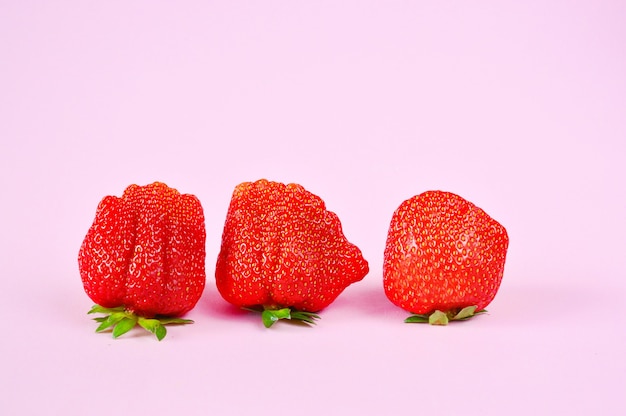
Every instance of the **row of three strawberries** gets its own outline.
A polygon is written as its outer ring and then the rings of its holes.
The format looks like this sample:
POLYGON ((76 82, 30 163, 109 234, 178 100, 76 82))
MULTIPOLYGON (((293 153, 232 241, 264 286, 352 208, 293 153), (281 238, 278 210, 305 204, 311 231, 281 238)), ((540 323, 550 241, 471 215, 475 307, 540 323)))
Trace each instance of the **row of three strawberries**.
MULTIPOLYGON (((322 199, 296 184, 285 184, 262 180, 239 184, 234 190, 226 220, 216 267, 216 284, 223 298, 234 305, 260 311, 267 328, 280 319, 290 319, 313 323, 317 312, 332 303, 347 286, 363 279, 370 269, 358 247, 348 241, 342 231, 339 217, 327 209, 322 199)), ((161 182, 145 186, 129 185, 121 198, 107 196, 99 204, 95 219, 79 251, 79 268, 85 291, 97 305, 90 311, 107 314, 98 318, 100 331, 111 328, 116 338, 138 324, 162 339, 166 333, 164 325, 191 321, 179 318, 195 306, 203 292, 205 283, 205 232, 203 210, 195 195, 183 194, 161 182)), ((386 244, 383 273, 385 293, 393 303, 415 314, 406 321, 446 324, 451 319, 466 319, 481 311, 494 299, 502 278, 508 243, 507 231, 481 209, 455 194, 438 191, 429 191, 404 201, 394 213, 386 244)))

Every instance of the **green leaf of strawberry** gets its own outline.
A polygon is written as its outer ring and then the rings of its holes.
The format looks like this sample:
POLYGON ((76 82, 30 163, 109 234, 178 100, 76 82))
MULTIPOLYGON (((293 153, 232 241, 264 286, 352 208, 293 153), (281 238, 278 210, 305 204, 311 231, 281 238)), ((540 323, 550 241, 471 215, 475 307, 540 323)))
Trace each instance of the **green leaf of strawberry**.
POLYGON ((488 312, 484 309, 480 310, 477 311, 477 307, 475 306, 469 306, 462 309, 452 318, 450 319, 455 320, 465 320, 469 319, 478 314, 488 312))
POLYGON ((134 315, 129 315, 131 316, 126 316, 121 319, 114 327, 112 333, 113 337, 116 338, 130 331, 137 323, 138 318, 134 315))
POLYGON ((99 326, 97 327, 96 332, 101 332, 107 329, 116 325, 123 319, 127 317, 126 313, 122 312, 114 312, 101 320, 99 326))
POLYGON ((314 325, 316 324, 316 319, 321 319, 320 316, 314 313, 303 311, 292 310, 291 315, 291 319, 296 321, 300 321, 307 324, 314 325))
POLYGON ((448 316, 444 312, 437 310, 432 313, 429 317, 428 323, 431 325, 447 325, 449 321, 449 320, 448 316))
POLYGON ((415 314, 405 319, 404 323, 429 323, 429 315, 417 314, 415 314))
POLYGON ((446 312, 436 310, 428 314, 415 314, 405 319, 405 323, 428 323, 432 325, 438 325, 445 326, 451 321, 462 321, 467 320, 479 314, 487 312, 483 309, 476 312, 477 306, 468 306, 458 311, 453 310, 446 312))
POLYGON ((93 306, 92 307, 88 313, 88 314, 97 313, 101 313, 110 314, 116 312, 123 312, 126 310, 123 306, 111 308, 106 308, 97 304, 93 306))
POLYGON ((157 319, 148 319, 139 317, 138 321, 139 325, 143 328, 152 333, 156 335, 157 339, 160 341, 165 337, 167 332, 165 326, 157 319))
POLYGON ((111 328, 113 337, 117 338, 128 332, 138 324, 146 330, 154 334, 160 342, 165 337, 167 333, 165 325, 194 323, 189 319, 162 317, 157 316, 153 318, 148 318, 137 315, 120 307, 110 308, 106 308, 96 304, 88 313, 102 313, 106 316, 93 318, 96 322, 100 323, 95 332, 102 332, 111 328))
POLYGON ((279 320, 284 319, 291 319, 291 310, 288 308, 284 308, 277 310, 271 310, 267 309, 262 312, 262 320, 266 328, 270 327, 279 320))
POLYGON ((261 313, 263 323, 266 328, 270 328, 272 325, 280 320, 289 320, 295 323, 302 323, 310 325, 316 325, 316 319, 320 319, 319 315, 311 312, 301 311, 291 308, 283 308, 277 309, 258 307, 247 308, 245 307, 242 309, 257 313, 261 313))
POLYGON ((187 324, 194 323, 194 321, 189 319, 175 318, 167 317, 158 318, 162 325, 181 324, 187 324))

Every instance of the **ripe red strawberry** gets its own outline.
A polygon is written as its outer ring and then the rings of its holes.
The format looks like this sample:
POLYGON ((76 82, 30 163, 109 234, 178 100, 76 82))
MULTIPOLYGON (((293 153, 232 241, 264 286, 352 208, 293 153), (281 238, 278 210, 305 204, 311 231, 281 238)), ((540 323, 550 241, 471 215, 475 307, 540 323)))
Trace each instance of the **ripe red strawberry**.
POLYGON ((447 324, 448 320, 462 320, 482 311, 494 298, 501 282, 508 245, 508 236, 505 228, 479 208, 457 195, 440 191, 428 191, 403 202, 393 214, 388 234, 384 256, 383 275, 385 292, 388 298, 399 307, 418 315, 408 318, 406 322, 429 322, 433 324, 447 324))
POLYGON ((202 294, 205 284, 205 231, 203 211, 200 202, 194 195, 182 194, 162 183, 157 182, 146 186, 131 185, 125 191, 122 197, 108 196, 101 201, 97 209, 95 219, 80 248, 78 259, 80 273, 86 294, 97 304, 89 313, 105 313, 109 316, 95 319, 102 324, 98 327, 97 332, 113 327, 113 336, 117 337, 128 331, 138 323, 161 339, 166 335, 165 324, 178 323, 188 323, 192 321, 177 318, 193 308, 202 294))
POLYGON ((216 265, 216 281, 219 292, 225 300, 239 307, 262 310, 264 323, 269 328, 277 319, 297 319, 311 324, 318 317, 315 313, 329 305, 347 286, 362 279, 368 272, 368 265, 359 249, 344 237, 338 215, 327 210, 322 200, 299 185, 270 182, 263 179, 253 183, 248 182, 238 185, 233 193, 224 228, 221 248, 216 265))

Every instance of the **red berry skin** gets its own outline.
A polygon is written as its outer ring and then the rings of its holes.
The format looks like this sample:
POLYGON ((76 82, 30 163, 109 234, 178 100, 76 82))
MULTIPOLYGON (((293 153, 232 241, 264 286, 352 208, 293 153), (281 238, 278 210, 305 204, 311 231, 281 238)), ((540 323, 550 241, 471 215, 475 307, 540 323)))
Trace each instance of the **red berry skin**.
POLYGON ((128 311, 144 317, 163 316, 180 316, 192 309, 200 298, 205 286, 205 242, 206 238, 203 211, 199 200, 191 194, 182 194, 162 183, 156 182, 146 186, 131 185, 125 191, 122 197, 108 196, 101 201, 97 209, 95 219, 79 250, 78 261, 81 278, 87 295, 97 304, 106 308, 123 307, 128 311))
POLYGON ((436 310, 445 312, 458 310, 470 306, 477 306, 477 310, 482 310, 494 299, 502 280, 509 240, 505 228, 479 208, 457 195, 440 191, 428 191, 403 202, 393 214, 384 251, 383 276, 385 293, 392 303, 414 314, 427 314, 436 310))
POLYGON ((357 247, 349 242, 343 234, 340 221, 335 213, 326 210, 323 200, 296 184, 283 184, 263 179, 255 182, 246 182, 239 185, 234 190, 225 223, 221 247, 216 266, 216 282, 218 290, 225 300, 239 307, 263 306, 269 309, 292 307, 301 311, 316 312, 328 306, 349 285, 361 280, 369 271, 368 264, 357 247))

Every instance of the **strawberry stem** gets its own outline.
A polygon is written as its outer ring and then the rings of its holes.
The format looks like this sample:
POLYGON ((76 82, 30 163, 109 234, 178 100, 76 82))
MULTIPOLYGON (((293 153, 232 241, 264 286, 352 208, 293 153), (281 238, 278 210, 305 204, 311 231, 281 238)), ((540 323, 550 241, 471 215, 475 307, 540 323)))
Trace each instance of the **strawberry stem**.
POLYGON ((296 323, 303 323, 309 325, 316 325, 315 319, 320 319, 320 316, 314 313, 305 311, 300 311, 289 307, 281 308, 257 306, 255 307, 244 307, 243 309, 257 313, 261 313, 263 323, 266 328, 270 328, 275 323, 280 320, 289 320, 296 323))
POLYGON ((158 316, 153 318, 148 318, 137 315, 123 307, 107 308, 95 304, 87 314, 99 313, 105 315, 93 319, 100 324, 97 328, 96 332, 102 332, 109 329, 112 329, 113 338, 117 338, 133 329, 137 324, 146 330, 154 334, 159 341, 165 338, 167 331, 164 325, 175 324, 184 324, 193 323, 193 321, 188 319, 175 318, 158 316))
POLYGON ((462 321, 467 320, 479 314, 488 312, 484 309, 476 311, 477 306, 469 306, 461 309, 453 309, 445 312, 438 310, 436 310, 427 314, 416 314, 406 318, 404 322, 409 323, 428 323, 431 325, 439 325, 441 326, 446 325, 451 321, 462 321))

